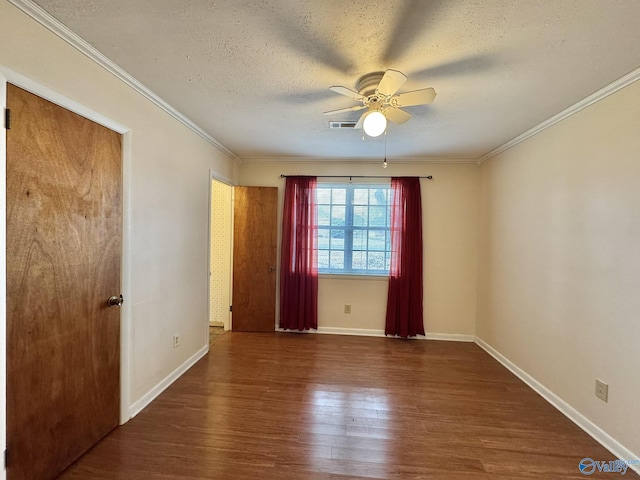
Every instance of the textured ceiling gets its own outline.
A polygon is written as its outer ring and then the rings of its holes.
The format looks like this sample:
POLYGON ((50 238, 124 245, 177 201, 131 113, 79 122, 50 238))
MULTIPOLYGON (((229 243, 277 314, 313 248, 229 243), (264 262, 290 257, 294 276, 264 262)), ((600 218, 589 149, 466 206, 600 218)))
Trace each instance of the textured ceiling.
POLYGON ((400 92, 434 86, 438 95, 433 105, 406 108, 414 115, 407 124, 389 126, 387 140, 389 157, 478 158, 640 66, 640 0, 388 0, 384 1, 288 0, 36 0, 39 5, 241 158, 305 157, 318 158, 380 158, 384 152, 384 139, 362 139, 361 130, 328 130, 328 120, 357 120, 361 111, 325 117, 321 112, 354 105, 350 99, 327 90, 330 85, 344 85, 354 90, 357 78, 369 72, 394 68, 410 77, 400 92))

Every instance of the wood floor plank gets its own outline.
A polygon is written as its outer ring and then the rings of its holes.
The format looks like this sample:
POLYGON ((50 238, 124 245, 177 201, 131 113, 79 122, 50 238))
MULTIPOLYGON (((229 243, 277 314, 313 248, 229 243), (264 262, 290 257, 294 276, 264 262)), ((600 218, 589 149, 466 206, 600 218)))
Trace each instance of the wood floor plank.
MULTIPOLYGON (((230 333, 217 338, 208 356, 199 362, 129 423, 113 432, 62 475, 61 479, 127 479, 332 480, 415 480, 460 479, 483 480, 584 478, 577 466, 582 457, 613 461, 614 457, 475 344, 281 333, 230 333)), ((624 478, 639 478, 629 470, 624 478)), ((589 478, 611 478, 597 473, 589 478)))

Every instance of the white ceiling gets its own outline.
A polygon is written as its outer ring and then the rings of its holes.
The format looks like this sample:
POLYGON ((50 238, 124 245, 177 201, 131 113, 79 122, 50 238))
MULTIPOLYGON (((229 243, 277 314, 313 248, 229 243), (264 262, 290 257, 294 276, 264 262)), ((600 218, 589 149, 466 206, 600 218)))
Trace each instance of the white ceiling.
POLYGON ((369 72, 394 68, 410 77, 400 92, 434 86, 438 95, 433 105, 407 108, 414 115, 407 124, 390 126, 387 137, 389 158, 420 157, 476 159, 640 66, 640 0, 359 0, 36 0, 38 4, 242 159, 287 157, 379 159, 384 153, 383 138, 362 140, 361 130, 328 130, 328 120, 357 120, 361 111, 326 117, 321 112, 354 105, 350 99, 327 90, 332 85, 343 85, 355 90, 356 79, 369 72))

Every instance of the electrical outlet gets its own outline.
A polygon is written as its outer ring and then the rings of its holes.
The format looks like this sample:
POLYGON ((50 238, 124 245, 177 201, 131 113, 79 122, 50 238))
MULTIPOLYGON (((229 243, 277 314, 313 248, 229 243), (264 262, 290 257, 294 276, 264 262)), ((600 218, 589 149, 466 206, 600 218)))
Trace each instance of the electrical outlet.
POLYGON ((173 336, 173 348, 176 348, 180 346, 180 340, 178 335, 177 334, 173 336))
POLYGON ((351 305, 347 304, 345 304, 344 307, 344 313, 347 314, 351 314, 351 305))
POLYGON ((597 379, 596 378, 595 394, 598 398, 605 402, 608 402, 608 384, 605 383, 597 379))

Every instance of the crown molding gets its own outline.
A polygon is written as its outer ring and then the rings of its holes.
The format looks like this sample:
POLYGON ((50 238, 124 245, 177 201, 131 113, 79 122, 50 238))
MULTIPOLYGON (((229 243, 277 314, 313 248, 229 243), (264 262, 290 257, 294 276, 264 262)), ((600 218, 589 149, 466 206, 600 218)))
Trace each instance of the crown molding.
POLYGON ((595 103, 620 90, 640 79, 640 68, 637 68, 620 78, 557 114, 542 122, 500 146, 477 159, 478 165, 482 165, 483 162, 511 148, 533 136, 539 133, 595 103))
MULTIPOLYGON (((242 157, 239 161, 240 164, 269 164, 292 163, 308 163, 319 162, 325 164, 337 164, 352 163, 365 165, 370 164, 377 165, 382 163, 381 157, 373 160, 369 158, 347 157, 339 158, 292 156, 273 157, 265 156, 257 156, 255 157, 242 157)), ((402 157, 398 158, 387 158, 388 165, 415 164, 477 164, 477 159, 473 158, 457 158, 435 157, 402 157)))
POLYGON ((239 159, 237 155, 225 147, 209 134, 120 67, 41 7, 30 0, 7 0, 12 4, 30 17, 119 79, 163 110, 209 143, 222 153, 237 163, 239 159))

